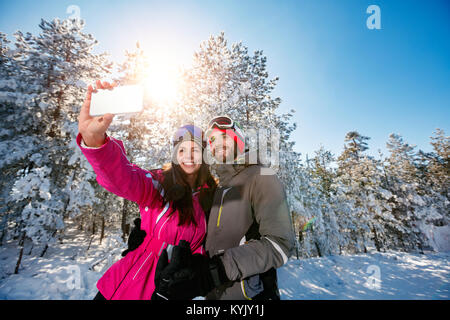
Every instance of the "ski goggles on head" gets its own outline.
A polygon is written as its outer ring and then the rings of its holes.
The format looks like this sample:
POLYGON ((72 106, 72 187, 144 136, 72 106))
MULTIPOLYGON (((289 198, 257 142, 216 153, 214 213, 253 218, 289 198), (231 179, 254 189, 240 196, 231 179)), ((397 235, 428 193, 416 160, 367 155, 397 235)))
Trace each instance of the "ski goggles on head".
POLYGON ((208 125, 208 129, 213 128, 211 127, 216 126, 222 129, 228 128, 232 128, 235 123, 232 119, 227 116, 218 116, 220 117, 216 117, 211 120, 208 125))
POLYGON ((221 116, 212 119, 209 123, 208 129, 205 134, 211 146, 214 143, 216 136, 212 135, 214 131, 215 132, 221 132, 221 134, 226 135, 232 139, 237 145, 241 154, 245 149, 245 136, 241 126, 237 121, 234 121, 230 118, 226 116, 221 116))
POLYGON ((226 116, 220 116, 214 118, 210 121, 208 125, 208 129, 206 132, 206 136, 209 140, 209 138, 215 128, 222 129, 229 129, 233 130, 239 135, 242 140, 244 136, 241 125, 236 121, 233 121, 230 117, 226 116))

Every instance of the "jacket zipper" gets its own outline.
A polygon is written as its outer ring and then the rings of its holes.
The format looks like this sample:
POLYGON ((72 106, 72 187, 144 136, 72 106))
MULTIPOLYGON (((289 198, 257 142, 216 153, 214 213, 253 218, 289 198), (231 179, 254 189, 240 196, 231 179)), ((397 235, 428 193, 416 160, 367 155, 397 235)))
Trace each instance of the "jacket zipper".
MULTIPOLYGON (((148 258, 152 256, 153 252, 150 252, 150 253, 144 261, 136 272, 135 275, 134 275, 132 280, 134 280, 141 269, 148 259, 148 258)), ((160 248, 158 253, 157 254, 158 258, 160 256, 163 249, 166 243, 167 242, 163 242, 160 248)))
MULTIPOLYGON (((165 214, 169 207, 169 202, 157 218, 155 225, 156 228, 156 225, 160 219, 165 214)), ((150 252, 150 253, 141 265, 133 277, 132 281, 133 280, 134 280, 137 275, 142 267, 150 256, 151 256, 153 252, 150 252)), ((160 239, 160 236, 161 230, 164 226, 168 220, 169 219, 166 219, 160 229, 158 235, 158 239, 160 239)), ((163 242, 163 244, 161 248, 164 247, 165 242, 163 242)), ((159 252, 158 257, 160 254, 159 252)), ((161 250, 160 251, 161 253, 161 250)))
POLYGON ((150 252, 150 253, 144 261, 136 272, 132 279, 133 281, 141 269, 142 267, 150 256, 151 256, 153 252, 150 252))
POLYGON ((144 250, 140 255, 138 258, 132 265, 128 270, 125 275, 124 275, 122 279, 115 289, 109 300, 113 300, 112 299, 116 293, 119 288, 122 284, 128 274, 134 266, 139 260, 146 251, 146 249, 144 249, 144 250))
POLYGON ((225 189, 222 194, 220 208, 219 207, 219 212, 217 222, 217 226, 218 228, 220 224, 220 220, 223 207, 223 202, 225 195, 232 187, 228 187, 230 188, 225 189))

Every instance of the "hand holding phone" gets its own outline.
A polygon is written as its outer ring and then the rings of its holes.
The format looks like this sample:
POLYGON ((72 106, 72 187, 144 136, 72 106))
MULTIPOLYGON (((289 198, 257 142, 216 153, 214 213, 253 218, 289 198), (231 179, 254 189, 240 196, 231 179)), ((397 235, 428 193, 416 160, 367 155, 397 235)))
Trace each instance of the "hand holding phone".
POLYGON ((138 113, 143 110, 144 91, 142 85, 127 85, 125 86, 113 86, 107 90, 100 90, 92 95, 90 110, 90 116, 99 116, 107 114, 127 114, 138 113))
POLYGON ((86 98, 82 106, 78 120, 79 121, 78 126, 79 132, 82 136, 83 140, 87 146, 92 147, 99 147, 103 145, 105 141, 105 135, 106 131, 113 120, 114 114, 108 113, 101 116, 91 116, 90 113, 91 101, 93 94, 95 94, 100 90, 110 89, 111 91, 117 84, 109 84, 107 81, 102 84, 100 80, 96 80, 96 89, 89 85, 87 93, 86 98))

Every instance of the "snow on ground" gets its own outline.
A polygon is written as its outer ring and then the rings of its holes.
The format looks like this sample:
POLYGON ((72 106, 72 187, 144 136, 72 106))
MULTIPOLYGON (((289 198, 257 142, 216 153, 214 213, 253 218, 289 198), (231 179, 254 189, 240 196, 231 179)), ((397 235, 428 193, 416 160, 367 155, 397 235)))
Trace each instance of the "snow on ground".
MULTIPOLYGON (((299 260, 292 259, 284 266, 278 270, 279 284, 282 299, 290 300, 311 299, 450 299, 450 252, 442 253, 430 252, 424 255, 411 253, 387 252, 345 256, 332 256, 299 260)), ((79 231, 74 227, 69 227, 64 243, 51 246, 43 258, 31 256, 25 249, 19 274, 13 274, 19 251, 14 243, 8 243, 0 247, 0 299, 78 299, 92 299, 97 292, 96 282, 111 264, 119 258, 121 251, 125 249, 125 245, 117 235, 105 238, 100 246, 98 235, 94 237, 89 249, 90 235, 79 231)))
POLYGON ((74 300, 91 299, 97 294, 96 282, 112 263, 121 258, 120 253, 127 247, 118 236, 105 237, 100 246, 99 241, 99 235, 95 235, 91 243, 91 236, 73 226, 68 229, 63 244, 51 245, 43 258, 27 255, 27 249, 24 253, 18 275, 14 273, 19 251, 16 244, 6 244, 0 248, 0 299, 23 299, 29 300, 34 299, 45 300, 49 299, 56 300, 76 299, 74 300))
POLYGON ((450 300, 450 266, 449 262, 450 252, 442 253, 430 252, 426 254, 419 254, 392 252, 376 253, 347 256, 332 256, 299 260, 291 260, 282 268, 278 270, 278 276, 281 298, 286 300, 315 299, 443 299, 450 300))

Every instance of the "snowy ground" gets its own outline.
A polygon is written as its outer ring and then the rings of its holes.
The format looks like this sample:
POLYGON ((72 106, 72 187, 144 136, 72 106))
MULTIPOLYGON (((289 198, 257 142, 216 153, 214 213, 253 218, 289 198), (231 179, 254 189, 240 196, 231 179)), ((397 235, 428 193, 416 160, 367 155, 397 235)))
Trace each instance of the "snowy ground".
MULTIPOLYGON (((407 253, 389 252, 347 256, 335 256, 297 260, 291 260, 283 267, 278 270, 279 284, 282 299, 290 300, 313 299, 450 299, 450 252, 444 253, 411 254, 407 253)), ((13 274, 19 250, 10 243, 0 247, 0 299, 92 299, 97 291, 95 284, 105 270, 118 258, 125 245, 118 237, 106 238, 100 246, 98 236, 94 237, 89 249, 90 236, 73 228, 69 228, 68 234, 63 244, 58 244, 51 247, 43 258, 29 256, 25 250, 19 274, 13 274)))
POLYGON ((279 283, 282 299, 290 300, 311 299, 446 299, 450 299, 450 252, 442 253, 415 254, 394 252, 345 256, 333 256, 290 261, 278 271, 279 283))
POLYGON ((38 299, 42 300, 51 299, 63 300, 68 299, 92 299, 97 292, 96 282, 112 263, 121 258, 120 253, 127 247, 118 236, 104 238, 100 246, 98 234, 91 240, 91 236, 73 227, 69 227, 63 244, 56 244, 50 247, 43 258, 27 255, 27 250, 24 250, 21 266, 18 274, 13 274, 17 260, 19 251, 15 245, 5 245, 0 248, 0 299, 38 299))

